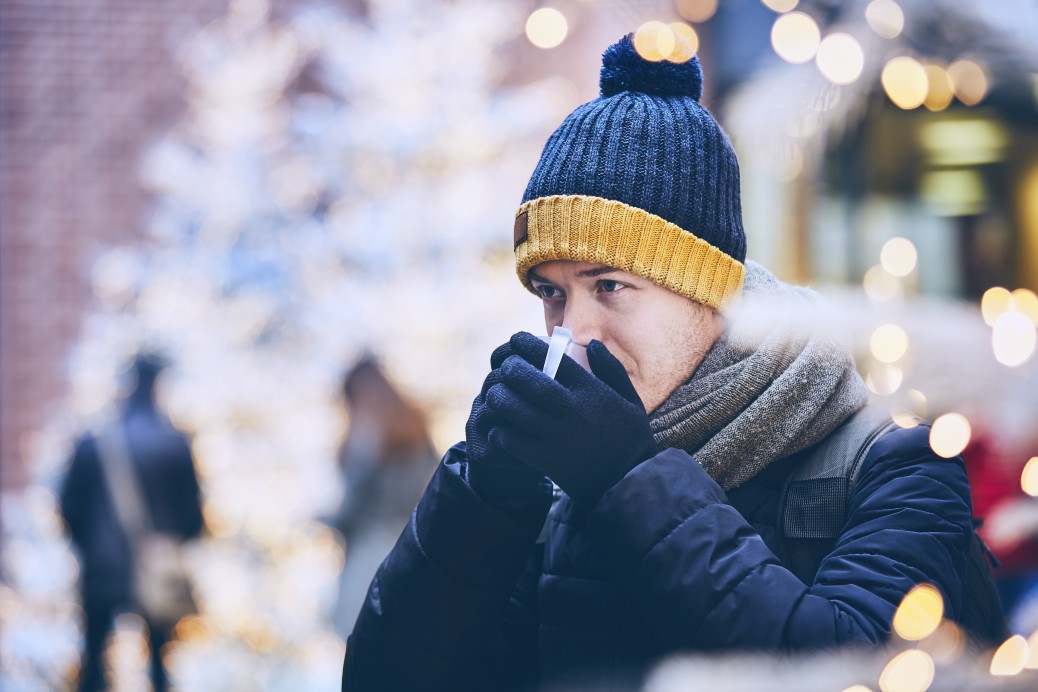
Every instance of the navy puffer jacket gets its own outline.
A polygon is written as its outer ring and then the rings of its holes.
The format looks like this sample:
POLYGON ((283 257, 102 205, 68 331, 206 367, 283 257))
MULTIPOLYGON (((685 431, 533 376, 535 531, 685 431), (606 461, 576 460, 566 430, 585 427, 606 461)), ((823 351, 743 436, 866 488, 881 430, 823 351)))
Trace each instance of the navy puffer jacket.
POLYGON ((945 596, 946 613, 954 617, 961 603, 971 525, 970 497, 963 459, 941 459, 930 450, 926 426, 886 433, 871 448, 850 501, 845 529, 811 585, 804 584, 777 559, 776 504, 793 459, 779 461, 727 495, 686 452, 668 448, 635 468, 586 513, 562 495, 553 506, 547 494, 533 500, 521 513, 507 515, 482 501, 466 482, 464 444, 453 447, 447 454, 405 531, 377 574, 347 648, 343 684, 347 690, 463 689, 522 689, 593 682, 598 686, 631 687, 653 661, 678 651, 760 650, 785 652, 882 643, 888 636, 893 613, 905 593, 921 581, 936 585, 945 596))

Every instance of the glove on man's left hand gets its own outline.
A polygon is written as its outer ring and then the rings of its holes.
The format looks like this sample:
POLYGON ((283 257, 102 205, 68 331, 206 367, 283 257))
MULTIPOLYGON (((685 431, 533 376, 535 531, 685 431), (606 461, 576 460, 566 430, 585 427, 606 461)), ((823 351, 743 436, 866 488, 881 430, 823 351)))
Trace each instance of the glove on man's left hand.
POLYGON ((536 337, 521 331, 512 337, 511 344, 514 354, 501 363, 501 382, 494 385, 487 391, 487 404, 493 413, 496 425, 489 434, 489 447, 500 449, 543 472, 584 509, 590 510, 602 495, 638 464, 655 454, 656 450, 645 409, 622 364, 600 342, 592 340, 587 349, 588 362, 594 374, 586 371, 570 358, 563 358, 555 381, 539 370, 546 351, 546 345, 536 337))
POLYGON ((507 358, 514 355, 511 344, 505 343, 494 351, 491 357, 491 372, 487 375, 480 393, 475 399, 466 426, 466 451, 468 480, 471 486, 480 497, 503 510, 519 511, 541 495, 539 488, 548 486, 543 473, 537 469, 521 462, 503 450, 490 448, 488 437, 495 424, 494 417, 487 404, 487 395, 491 388, 502 381, 501 366, 507 358))

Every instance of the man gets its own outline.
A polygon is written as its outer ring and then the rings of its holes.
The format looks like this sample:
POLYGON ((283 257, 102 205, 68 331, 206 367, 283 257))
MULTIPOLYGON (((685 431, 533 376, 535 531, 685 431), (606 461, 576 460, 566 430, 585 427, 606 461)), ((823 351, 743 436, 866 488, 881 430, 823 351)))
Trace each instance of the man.
POLYGON ((160 653, 176 621, 144 611, 139 596, 144 585, 135 582, 143 573, 135 568, 142 558, 136 554, 141 547, 139 540, 143 527, 181 541, 198 537, 204 525, 198 480, 188 438, 172 424, 159 407, 155 391, 165 363, 155 355, 139 354, 132 364, 133 389, 121 403, 119 418, 99 433, 85 436, 77 441, 61 491, 61 510, 82 564, 80 584, 85 621, 85 644, 78 688, 84 692, 109 688, 111 681, 105 681, 105 645, 120 612, 139 612, 147 621, 151 654, 150 671, 153 691, 162 692, 170 686, 160 653), (112 435, 122 440, 120 447, 112 448, 112 435), (145 516, 129 516, 128 507, 145 516))
POLYGON ((586 349, 591 373, 564 357, 555 380, 540 372, 547 346, 524 332, 496 350, 462 442, 449 451, 396 546, 379 570, 346 650, 343 689, 515 689, 628 684, 664 655, 684 651, 759 650, 781 652, 883 642, 902 596, 920 581, 938 586, 953 617, 961 602, 971 528, 969 493, 962 459, 943 460, 930 451, 926 427, 889 431, 871 447, 851 498, 842 532, 811 584, 799 580, 777 557, 777 502, 798 452, 822 441, 868 399, 849 352, 821 330, 802 330, 797 317, 821 300, 809 290, 787 286, 745 258, 737 159, 723 130, 700 104, 702 74, 697 61, 651 63, 639 57, 629 36, 605 51, 599 98, 576 109, 549 139, 517 212, 514 239, 519 279, 543 301, 547 328, 564 325, 586 349), (733 322, 727 315, 737 303, 778 308, 740 311, 733 322), (562 490, 553 504, 552 482, 562 490))

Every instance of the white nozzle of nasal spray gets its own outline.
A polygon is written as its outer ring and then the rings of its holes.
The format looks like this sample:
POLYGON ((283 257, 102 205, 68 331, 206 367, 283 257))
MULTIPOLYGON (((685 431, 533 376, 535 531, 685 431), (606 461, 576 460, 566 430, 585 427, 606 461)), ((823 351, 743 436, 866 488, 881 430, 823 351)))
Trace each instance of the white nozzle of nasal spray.
POLYGON ((555 326, 549 341, 548 353, 542 370, 545 374, 554 379, 567 348, 572 342, 572 333, 569 329, 559 326, 555 326))

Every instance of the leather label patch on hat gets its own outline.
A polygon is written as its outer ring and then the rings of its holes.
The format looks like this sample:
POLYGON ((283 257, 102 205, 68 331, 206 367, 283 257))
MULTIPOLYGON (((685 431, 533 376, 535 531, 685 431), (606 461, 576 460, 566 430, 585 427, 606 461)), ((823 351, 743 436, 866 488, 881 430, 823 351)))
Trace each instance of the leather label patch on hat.
POLYGON ((517 248, 522 243, 526 241, 528 237, 528 212, 524 211, 515 218, 513 241, 514 239, 513 249, 517 248))

